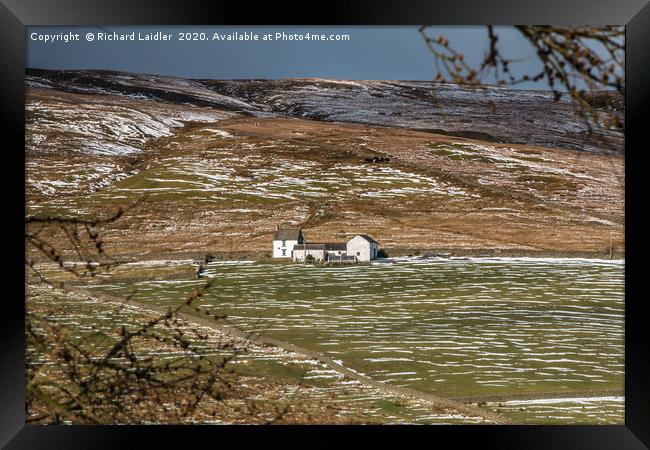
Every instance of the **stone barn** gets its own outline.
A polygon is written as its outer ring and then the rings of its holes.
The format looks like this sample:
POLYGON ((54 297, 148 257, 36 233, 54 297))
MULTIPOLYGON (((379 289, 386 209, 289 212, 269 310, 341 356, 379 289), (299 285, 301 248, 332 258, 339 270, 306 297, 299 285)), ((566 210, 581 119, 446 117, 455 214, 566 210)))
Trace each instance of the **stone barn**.
POLYGON ((364 235, 357 235, 348 241, 346 245, 346 252, 348 256, 354 256, 359 261, 369 261, 377 258, 378 246, 378 242, 367 235, 363 234, 364 235))

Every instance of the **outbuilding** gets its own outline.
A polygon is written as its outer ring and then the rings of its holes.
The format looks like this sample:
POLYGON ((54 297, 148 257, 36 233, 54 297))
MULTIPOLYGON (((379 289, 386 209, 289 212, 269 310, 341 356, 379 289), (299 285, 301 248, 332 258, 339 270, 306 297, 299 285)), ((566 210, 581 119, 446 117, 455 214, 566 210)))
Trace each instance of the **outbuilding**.
POLYGON ((367 235, 362 234, 355 236, 346 243, 346 252, 348 256, 354 256, 359 261, 369 261, 377 258, 378 246, 378 242, 367 235))
POLYGON ((327 256, 326 249, 326 245, 323 243, 303 243, 294 245, 292 252, 292 256, 294 261, 304 261, 308 259, 308 255, 312 257, 314 261, 325 261, 327 256))

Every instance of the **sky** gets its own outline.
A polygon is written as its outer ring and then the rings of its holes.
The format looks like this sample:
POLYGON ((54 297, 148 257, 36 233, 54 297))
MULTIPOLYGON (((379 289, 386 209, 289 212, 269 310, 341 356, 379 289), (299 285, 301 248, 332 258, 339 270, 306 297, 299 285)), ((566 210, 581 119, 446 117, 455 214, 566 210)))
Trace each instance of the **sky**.
MULTIPOLYGON (((336 79, 431 80, 436 76, 434 60, 416 26, 373 26, 341 27, 243 26, 231 27, 181 26, 51 27, 27 26, 27 67, 51 69, 102 69, 176 76, 189 78, 230 79, 271 79, 297 77, 312 77, 336 79), (98 33, 113 34, 143 34, 161 32, 173 36, 169 41, 98 41, 98 33), (275 39, 276 33, 297 34, 329 34, 349 35, 349 41, 316 41, 275 39), (258 34, 259 41, 233 41, 213 40, 214 33, 225 35, 236 32, 258 34), (205 33, 206 41, 179 41, 179 33, 198 33, 205 33), (60 38, 70 33, 78 33, 81 40, 46 42, 47 36, 60 38), (268 32, 275 38, 269 41, 260 40, 268 32), (86 38, 87 33, 92 33, 94 40, 89 42, 86 38)), ((484 26, 436 26, 429 29, 429 36, 443 35, 449 39, 450 45, 463 53, 467 62, 477 67, 487 49, 487 32, 484 26)), ((532 73, 539 70, 540 64, 533 55, 532 49, 513 27, 496 27, 504 55, 524 59, 517 64, 517 71, 532 73)), ((516 87, 528 89, 543 89, 547 86, 541 82, 529 82, 516 87)), ((486 77, 485 82, 493 81, 486 77)))

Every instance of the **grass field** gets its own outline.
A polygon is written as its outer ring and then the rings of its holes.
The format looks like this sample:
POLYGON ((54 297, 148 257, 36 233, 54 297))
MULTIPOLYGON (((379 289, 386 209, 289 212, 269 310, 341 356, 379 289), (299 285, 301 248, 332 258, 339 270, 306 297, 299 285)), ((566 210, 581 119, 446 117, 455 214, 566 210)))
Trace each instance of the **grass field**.
MULTIPOLYGON (((388 393, 345 376, 311 357, 275 346, 261 345, 219 329, 219 321, 210 321, 211 327, 190 322, 181 322, 180 328, 189 337, 198 331, 208 339, 191 339, 192 345, 203 355, 218 358, 231 352, 219 352, 214 349, 225 342, 231 343, 233 348, 246 349, 228 364, 227 371, 235 372, 238 382, 237 391, 243 391, 246 401, 261 405, 282 407, 288 405, 308 412, 311 417, 306 423, 376 423, 460 424, 481 422, 481 418, 438 407, 429 402, 388 393)), ((65 330, 76 345, 101 354, 111 347, 119 337, 116 333, 122 326, 132 330, 156 315, 154 311, 131 304, 126 304, 71 291, 52 290, 49 286, 30 284, 28 288, 27 306, 30 311, 47 315, 49 321, 65 330)), ((244 400, 240 397, 226 397, 222 401, 221 413, 216 417, 206 414, 201 407, 188 419, 188 423, 251 423, 251 416, 238 417, 237 410, 244 400)), ((180 349, 161 346, 140 346, 139 357, 153 357, 161 365, 187 355, 180 349)), ((43 379, 55 379, 60 376, 60 366, 51 362, 47 353, 35 352, 33 348, 27 348, 32 355, 32 364, 43 365, 39 375, 43 379)), ((255 423, 262 423, 269 417, 261 412, 255 423)), ((165 423, 166 417, 160 417, 161 423, 165 423)), ((299 420, 289 423, 303 423, 299 420)))
MULTIPOLYGON (((352 267, 322 268, 295 265, 209 264, 208 273, 219 280, 213 293, 201 300, 202 306, 227 314, 231 322, 248 331, 256 331, 326 354, 353 369, 385 383, 412 388, 449 398, 485 397, 489 406, 526 422, 545 423, 582 422, 622 423, 623 405, 621 395, 601 395, 585 401, 584 392, 622 392, 624 372, 623 321, 623 265, 619 263, 578 260, 437 260, 428 263, 406 262, 352 267), (560 393, 564 400, 542 399, 560 393)), ((183 279, 97 284, 91 290, 116 295, 132 294, 138 301, 158 305, 172 304, 179 295, 201 281, 183 279)))

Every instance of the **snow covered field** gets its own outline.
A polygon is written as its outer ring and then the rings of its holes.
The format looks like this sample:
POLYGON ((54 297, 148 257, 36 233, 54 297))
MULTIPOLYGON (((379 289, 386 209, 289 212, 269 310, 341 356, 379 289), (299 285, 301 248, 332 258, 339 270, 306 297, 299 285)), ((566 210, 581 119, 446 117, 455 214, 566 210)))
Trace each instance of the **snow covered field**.
MULTIPOLYGON (((318 268, 296 265, 283 266, 250 264, 208 265, 207 273, 219 279, 218 293, 201 301, 227 313, 232 321, 247 330, 255 330, 325 354, 374 379, 447 397, 528 395, 527 400, 496 402, 490 406, 525 423, 622 423, 623 399, 617 395, 582 401, 583 395, 572 397, 571 392, 622 392, 624 372, 624 344, 623 263, 619 261, 502 258, 498 259, 448 259, 340 268, 318 268), (534 396, 565 392, 557 399, 541 401, 534 396)), ((96 286, 95 291, 117 294, 134 291, 140 301, 163 305, 197 282, 179 280, 171 282, 150 281, 96 286)), ((311 374, 318 378, 336 375, 324 372, 311 374)))

